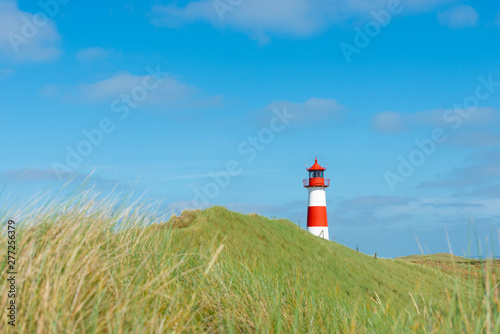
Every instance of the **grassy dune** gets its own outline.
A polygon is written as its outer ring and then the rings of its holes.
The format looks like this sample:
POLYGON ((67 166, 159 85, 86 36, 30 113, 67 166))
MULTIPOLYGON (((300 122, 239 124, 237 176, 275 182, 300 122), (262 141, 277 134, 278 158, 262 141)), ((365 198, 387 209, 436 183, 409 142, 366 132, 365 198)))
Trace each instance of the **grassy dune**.
MULTIPOLYGON (((271 220, 254 214, 244 215, 216 207, 201 211, 188 211, 167 221, 150 206, 132 205, 112 199, 100 200, 89 192, 76 197, 29 212, 23 211, 22 227, 18 230, 19 266, 17 303, 19 307, 16 331, 22 333, 103 333, 232 332, 331 333, 447 332, 494 333, 500 328, 498 289, 491 291, 500 276, 494 263, 467 264, 468 271, 450 257, 448 270, 407 259, 374 259, 333 242, 314 237, 287 220, 271 220)), ((0 283, 0 297, 2 305, 7 304, 7 285, 3 279, 0 283)), ((0 323, 0 332, 13 332, 4 317, 0 323)), ((3 222, 8 219, 7 212, 0 212, 3 222)), ((1 243, 6 245, 6 234, 3 230, 1 243)), ((6 261, 1 261, 1 270, 5 272, 6 261)))

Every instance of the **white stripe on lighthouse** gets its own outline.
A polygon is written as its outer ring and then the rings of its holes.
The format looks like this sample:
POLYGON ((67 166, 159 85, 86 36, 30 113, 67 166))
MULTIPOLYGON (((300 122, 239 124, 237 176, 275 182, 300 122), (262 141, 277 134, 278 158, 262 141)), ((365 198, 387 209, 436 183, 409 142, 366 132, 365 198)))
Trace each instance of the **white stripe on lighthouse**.
POLYGON ((326 208, 326 200, 325 189, 322 187, 310 187, 308 188, 309 194, 309 202, 308 206, 325 206, 326 208))
POLYGON ((308 227, 308 232, 309 232, 314 235, 322 237, 325 239, 329 240, 328 228, 327 226, 323 227, 313 226, 315 227, 308 227))

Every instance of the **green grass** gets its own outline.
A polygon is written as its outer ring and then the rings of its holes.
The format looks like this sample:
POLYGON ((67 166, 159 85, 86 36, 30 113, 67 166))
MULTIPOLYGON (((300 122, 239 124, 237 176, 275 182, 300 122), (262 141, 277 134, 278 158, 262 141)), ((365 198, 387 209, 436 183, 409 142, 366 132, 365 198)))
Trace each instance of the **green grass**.
POLYGON ((446 253, 437 253, 439 254, 423 255, 414 255, 396 258, 396 260, 406 261, 412 263, 422 264, 433 267, 450 274, 460 275, 465 278, 472 277, 479 278, 484 275, 485 270, 488 267, 492 266, 496 268, 500 268, 500 260, 498 259, 481 260, 462 257, 446 253))
MULTIPOLYGON (((494 262, 466 271, 452 260, 448 270, 407 259, 374 259, 338 244, 315 237, 286 220, 271 220, 254 214, 244 215, 217 206, 203 211, 189 211, 167 221, 151 206, 108 199, 102 200, 86 191, 76 197, 29 212, 23 212, 22 227, 18 232, 18 317, 16 331, 23 333, 154 333, 168 332, 267 333, 335 333, 443 332, 496 333, 500 327, 498 289, 491 291, 499 275, 494 262)), ((1 305, 7 304, 7 285, 3 279, 0 283, 1 305)), ((7 326, 5 316, 0 323, 0 332, 13 331, 7 326)), ((8 212, 0 212, 3 221, 8 220, 8 212)), ((6 245, 5 230, 0 241, 6 245)), ((2 261, 1 269, 4 273, 6 261, 2 261)))

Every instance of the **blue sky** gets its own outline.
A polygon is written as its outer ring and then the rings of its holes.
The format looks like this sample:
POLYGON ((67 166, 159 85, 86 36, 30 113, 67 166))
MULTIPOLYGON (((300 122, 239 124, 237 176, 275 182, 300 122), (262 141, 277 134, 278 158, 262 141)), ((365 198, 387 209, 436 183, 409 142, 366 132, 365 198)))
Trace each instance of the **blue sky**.
MULTIPOLYGON (((493 2, 437 0, 413 1, 335 1, 277 0, 127 1, 87 2, 47 0, 41 2, 0 0, 0 81, 1 139, 0 179, 8 193, 23 199, 39 191, 56 190, 73 176, 77 182, 94 171, 96 185, 104 189, 114 184, 163 201, 166 213, 194 206, 223 205, 234 210, 288 218, 305 226, 308 194, 301 184, 306 175, 305 164, 312 165, 316 154, 320 163, 328 166, 326 176, 332 180, 327 192, 330 236, 347 246, 388 257, 449 251, 447 234, 454 253, 463 255, 477 230, 483 254, 499 249, 500 219, 500 5, 493 2)), ((470 252, 479 254, 475 241, 470 252)))

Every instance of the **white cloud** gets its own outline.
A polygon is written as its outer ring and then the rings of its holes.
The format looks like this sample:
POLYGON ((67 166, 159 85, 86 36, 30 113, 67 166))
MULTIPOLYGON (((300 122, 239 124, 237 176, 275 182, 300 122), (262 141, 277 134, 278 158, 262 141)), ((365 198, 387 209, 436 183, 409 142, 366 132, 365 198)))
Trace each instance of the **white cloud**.
POLYGON ((406 226, 413 216, 408 209, 414 203, 419 200, 413 197, 389 196, 371 195, 373 196, 361 196, 345 200, 339 203, 332 213, 335 222, 339 225, 359 225, 382 226, 387 226, 391 224, 402 224, 406 226))
POLYGON ((450 137, 449 143, 462 147, 481 147, 485 148, 490 147, 500 147, 500 133, 498 133, 498 125, 492 129, 479 129, 475 131, 469 131, 458 133, 450 137))
MULTIPOLYGON (((141 86, 146 76, 140 76, 127 73, 122 73, 101 81, 93 83, 77 86, 82 100, 90 102, 95 102, 108 101, 119 97, 123 94, 129 94, 134 87, 141 86)), ((162 84, 157 89, 152 91, 150 95, 147 99, 146 103, 169 103, 181 101, 188 99, 197 94, 198 88, 179 81, 171 77, 163 78, 162 84)))
POLYGON ((439 175, 439 179, 426 181, 421 183, 419 187, 425 187, 455 188, 463 191, 467 187, 490 185, 500 181, 500 149, 486 150, 483 146, 480 150, 470 155, 466 160, 468 163, 466 166, 456 167, 443 176, 444 175, 439 175))
MULTIPOLYGON (((476 197, 444 198, 434 197, 424 198, 397 196, 387 196, 373 195, 371 196, 362 196, 344 200, 334 207, 331 214, 336 225, 360 225, 381 226, 392 229, 405 228, 425 228, 463 223, 462 217, 466 215, 475 217, 480 219, 500 214, 500 209, 498 196, 490 198, 482 199, 476 197)), ((491 193, 494 188, 486 190, 491 193)), ((500 187, 496 186, 497 194, 500 187)))
POLYGON ((306 101, 301 103, 297 103, 288 101, 273 101, 265 107, 257 112, 259 117, 268 121, 268 116, 275 110, 282 110, 286 109, 287 113, 294 115, 293 123, 302 124, 328 119, 334 119, 339 118, 346 109, 343 105, 339 104, 335 99, 331 99, 317 98, 313 97, 306 101))
POLYGON ((345 200, 338 205, 337 208, 338 213, 347 213, 352 212, 357 210, 364 211, 373 211, 379 208, 387 206, 391 207, 396 206, 407 206, 408 204, 417 200, 417 198, 408 196, 390 196, 373 195, 369 196, 360 196, 347 200, 345 200))
POLYGON ((146 85, 155 85, 154 79, 151 75, 140 76, 124 72, 106 79, 92 83, 84 84, 65 90, 60 87, 54 86, 49 86, 45 87, 41 90, 41 94, 47 97, 57 97, 57 95, 64 100, 75 100, 81 103, 87 103, 106 104, 118 99, 124 101, 127 97, 134 96, 134 91, 146 91, 146 97, 142 101, 137 100, 137 103, 143 105, 157 105, 163 107, 172 107, 184 109, 196 109, 215 106, 222 103, 222 96, 209 96, 200 89, 192 85, 182 82, 175 78, 170 76, 162 77, 160 82, 156 87, 149 89, 145 89, 146 85))
POLYGON ((404 123, 404 119, 401 113, 396 112, 392 111, 386 111, 378 113, 371 118, 371 124, 375 131, 383 133, 398 133, 403 131, 407 127, 404 123))
POLYGON ((46 180, 52 181, 57 180, 57 176, 52 170, 48 169, 44 170, 40 169, 31 169, 13 169, 1 172, 0 175, 0 180, 10 182, 21 181, 19 180, 26 181, 48 181, 46 180))
MULTIPOLYGON (((0 180, 6 182, 31 182, 54 181, 58 181, 59 179, 57 174, 50 168, 46 169, 28 168, 19 168, 17 169, 12 169, 0 172, 0 180)), ((61 176, 66 180, 72 180, 76 181, 81 182, 86 179, 103 183, 104 182, 116 182, 110 180, 104 179, 98 176, 92 175, 93 173, 88 174, 77 172, 72 171, 68 171, 61 176)))
POLYGON ((40 91, 41 96, 45 98, 57 98, 57 97, 59 94, 59 87, 55 85, 49 85, 42 87, 42 89, 40 91))
MULTIPOLYGON (((365 19, 370 17, 370 10, 379 10, 387 8, 388 0, 341 0, 337 1, 325 0, 310 1, 306 0, 245 0, 228 2, 224 0, 202 0, 198 1, 189 1, 183 8, 176 5, 161 5, 153 7, 152 14, 152 22, 157 26, 178 27, 186 23, 201 22, 207 22, 218 28, 229 27, 247 34, 252 38, 264 42, 268 42, 271 35, 280 35, 298 37, 303 37, 324 31, 334 24, 343 23, 349 20, 361 18, 365 19)), ((401 0, 400 3, 405 12, 410 13, 429 9, 440 3, 448 2, 450 0, 423 0, 419 1, 401 0)))
POLYGON ((371 120, 372 126, 375 131, 383 133, 396 133, 409 130, 413 127, 420 126, 428 126, 448 128, 458 125, 458 128, 462 129, 479 125, 490 125, 494 121, 499 119, 500 113, 499 111, 490 107, 483 107, 475 110, 453 109, 441 109, 427 110, 414 113, 388 112, 381 112, 373 116, 371 120), (460 120, 459 124, 456 119, 460 120))
POLYGON ((455 124, 457 124, 451 120, 459 116, 463 120, 459 127, 464 127, 478 125, 489 124, 499 117, 499 111, 489 107, 482 107, 474 110, 456 109, 453 110, 449 109, 442 109, 422 111, 409 115, 408 121, 414 124, 420 124, 441 127, 448 127, 455 124))
POLYGON ((26 61, 37 62, 50 60, 57 56, 60 52, 58 46, 60 38, 54 23, 43 11, 38 12, 34 14, 19 10, 15 1, 7 0, 0 0, 0 53, 8 58, 20 62, 26 61))
POLYGON ((469 27, 473 27, 477 25, 479 19, 479 15, 477 11, 473 7, 466 5, 461 5, 439 13, 438 16, 439 22, 443 25, 445 25, 453 29, 459 29, 469 27))
POLYGON ((91 47, 89 48, 83 49, 79 51, 76 55, 76 59, 83 61, 91 61, 97 59, 102 59, 106 58, 110 55, 110 51, 106 49, 97 47, 91 47))

